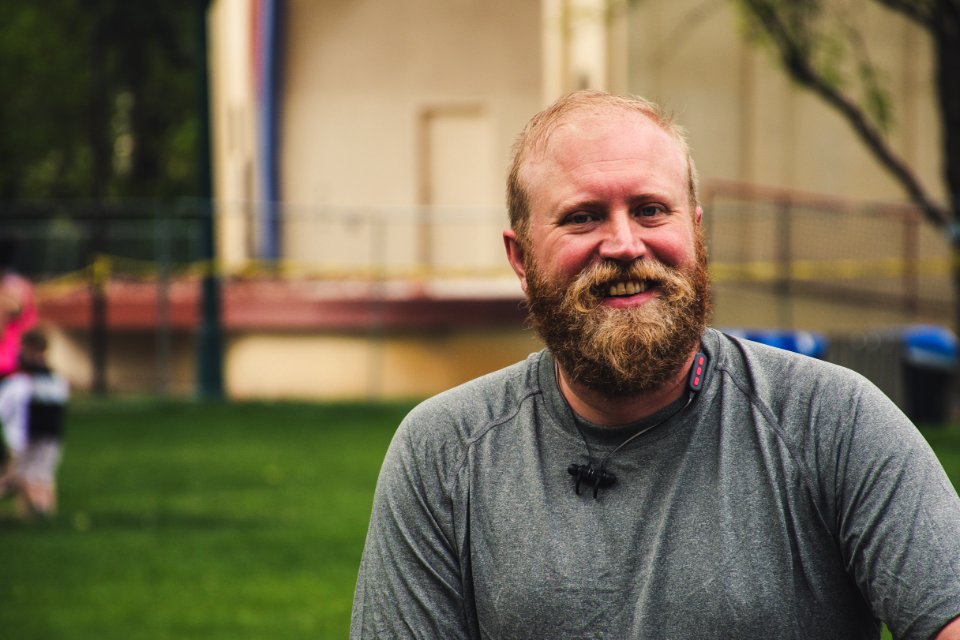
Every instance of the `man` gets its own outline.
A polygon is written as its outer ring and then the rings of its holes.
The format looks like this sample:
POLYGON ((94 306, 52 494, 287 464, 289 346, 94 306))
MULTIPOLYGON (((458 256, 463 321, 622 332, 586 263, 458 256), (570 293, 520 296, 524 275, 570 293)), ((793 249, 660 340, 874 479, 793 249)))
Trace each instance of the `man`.
POLYGON ((530 120, 516 146, 507 188, 512 228, 504 233, 507 257, 526 292, 532 323, 549 348, 524 361, 439 395, 411 411, 394 437, 380 475, 353 607, 352 638, 734 638, 879 638, 882 619, 897 638, 958 638, 960 606, 960 501, 928 445, 900 411, 861 376, 824 362, 729 337, 706 327, 709 305, 696 173, 682 132, 651 102, 581 91, 564 98, 530 120))

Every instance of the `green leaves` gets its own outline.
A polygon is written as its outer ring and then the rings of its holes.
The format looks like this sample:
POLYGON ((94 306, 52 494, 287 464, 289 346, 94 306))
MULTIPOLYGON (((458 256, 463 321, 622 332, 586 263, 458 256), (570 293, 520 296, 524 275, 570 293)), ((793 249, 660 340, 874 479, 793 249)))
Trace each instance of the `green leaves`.
POLYGON ((746 19, 749 36, 774 52, 794 78, 804 84, 809 84, 814 80, 828 90, 844 95, 851 103, 859 104, 865 116, 878 131, 889 133, 894 122, 892 101, 885 81, 887 74, 874 63, 867 46, 864 2, 850 2, 843 0, 736 0, 746 19))
POLYGON ((133 4, 124 0, 48 0, 41 4, 0 0, 4 20, 0 22, 0 81, 6 89, 0 105, 0 119, 5 125, 0 136, 0 199, 41 199, 63 197, 158 197, 197 195, 197 67, 195 3, 190 0, 133 4))

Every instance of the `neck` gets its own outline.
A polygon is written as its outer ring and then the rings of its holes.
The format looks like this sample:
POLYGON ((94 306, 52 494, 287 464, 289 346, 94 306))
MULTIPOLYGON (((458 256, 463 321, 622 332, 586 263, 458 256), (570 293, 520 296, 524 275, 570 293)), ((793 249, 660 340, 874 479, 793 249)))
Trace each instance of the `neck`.
POLYGON ((644 393, 622 396, 612 396, 584 386, 574 380, 557 364, 558 387, 574 412, 583 418, 597 425, 613 427, 637 422, 657 412, 680 398, 686 390, 689 370, 696 352, 694 349, 689 355, 675 375, 655 390, 644 393))

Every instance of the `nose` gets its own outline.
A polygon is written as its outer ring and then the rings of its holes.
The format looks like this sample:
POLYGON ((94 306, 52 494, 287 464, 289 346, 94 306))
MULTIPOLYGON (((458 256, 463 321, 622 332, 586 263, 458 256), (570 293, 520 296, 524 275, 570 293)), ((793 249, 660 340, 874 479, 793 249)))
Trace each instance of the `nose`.
POLYGON ((609 217, 603 226, 604 235, 599 246, 599 258, 624 262, 631 262, 644 256, 648 251, 642 236, 643 232, 642 226, 636 223, 630 215, 624 215, 614 214, 609 217))

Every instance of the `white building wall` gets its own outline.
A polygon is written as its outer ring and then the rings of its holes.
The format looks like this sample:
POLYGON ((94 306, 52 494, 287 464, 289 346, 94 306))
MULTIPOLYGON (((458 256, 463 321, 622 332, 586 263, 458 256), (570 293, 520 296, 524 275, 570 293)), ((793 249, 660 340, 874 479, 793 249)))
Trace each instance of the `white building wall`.
POLYGON ((422 259, 447 251, 461 252, 449 244, 460 238, 464 252, 483 242, 482 256, 502 252, 498 230, 504 228, 503 181, 512 139, 530 114, 540 107, 539 13, 537 0, 410 0, 386 3, 376 0, 290 0, 287 9, 281 170, 283 199, 298 212, 285 218, 283 245, 286 258, 320 267, 341 260, 339 256, 373 251, 389 256, 388 268, 423 268, 422 259), (446 209, 430 215, 451 220, 450 229, 430 247, 424 246, 420 205, 445 205, 446 209), (378 229, 343 228, 322 218, 356 209, 359 217, 377 209, 385 218, 378 229), (447 163, 456 163, 458 148, 467 175, 457 177, 454 171, 438 172, 430 157, 442 152, 447 163), (460 219, 486 222, 483 236, 457 232, 460 219), (317 234, 327 236, 320 256, 317 234))

